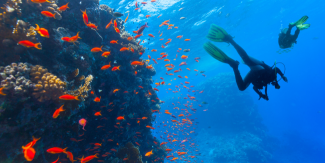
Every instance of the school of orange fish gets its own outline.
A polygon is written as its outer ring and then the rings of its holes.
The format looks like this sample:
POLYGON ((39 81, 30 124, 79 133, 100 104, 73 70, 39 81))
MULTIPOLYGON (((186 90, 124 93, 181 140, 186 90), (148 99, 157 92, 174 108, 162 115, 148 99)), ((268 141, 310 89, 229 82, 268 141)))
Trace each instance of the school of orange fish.
MULTIPOLYGON (((189 119, 193 115, 189 112, 195 113, 197 111, 193 107, 193 102, 197 101, 194 96, 186 95, 183 99, 189 100, 184 104, 177 102, 176 104, 172 103, 173 107, 173 110, 165 110, 165 114, 170 115, 171 119, 170 121, 163 121, 162 126, 158 125, 156 126, 164 129, 161 130, 167 130, 160 136, 163 141, 159 146, 166 146, 166 151, 170 154, 165 158, 171 161, 175 161, 179 160, 189 162, 196 162, 195 158, 199 151, 196 144, 191 139, 191 134, 195 133, 195 128, 193 123, 194 119, 189 119), (178 135, 185 138, 182 140, 177 140, 178 135), (180 109, 181 105, 185 106, 185 109, 180 109), (178 147, 178 151, 174 149, 178 147)), ((159 49, 151 49, 152 56, 148 55, 148 59, 143 61, 135 61, 131 62, 131 66, 142 66, 145 62, 149 63, 145 68, 152 69, 154 64, 149 65, 151 61, 157 64, 160 59, 164 62, 169 62, 165 65, 166 69, 166 75, 171 76, 183 70, 178 68, 170 62, 175 62, 182 49, 178 47, 176 57, 172 60, 167 58, 173 58, 165 52, 161 52, 158 58, 154 59, 155 54, 159 49), (169 71, 173 71, 173 73, 168 73, 169 71)), ((29 143, 22 147, 24 155, 27 161, 32 161, 36 153, 35 149, 33 147, 40 138, 33 138, 33 140, 29 143)), ((203 93, 203 91, 193 90, 193 86, 186 86, 191 83, 185 80, 182 84, 176 85, 174 90, 170 88, 165 90, 175 93, 181 93, 182 89, 195 93, 196 92, 203 93)), ((64 153, 71 162, 75 161, 72 153, 66 150, 67 148, 54 147, 47 150, 47 152, 53 154, 64 153)), ((134 37, 129 37, 128 40, 139 40, 138 44, 140 44, 144 29, 150 27, 146 24, 140 27, 137 31, 132 31, 137 35, 134 37)), ((34 43, 27 40, 23 40, 17 43, 28 48, 34 47, 41 50, 40 43, 34 43)), ((86 10, 85 11, 81 11, 83 20, 86 26, 94 30, 97 30, 97 26, 89 22, 86 10)), ((110 51, 103 51, 102 46, 92 48, 91 52, 95 53, 102 52, 102 57, 107 57, 110 55, 110 51)), ((43 37, 50 38, 48 31, 36 24, 35 30, 43 37)), ((79 40, 79 31, 75 36, 69 37, 61 37, 62 40, 73 44, 79 40)), ((167 30, 178 29, 174 24, 170 24, 170 20, 164 20, 159 27, 167 26, 167 30)), ((85 163, 96 158, 100 159, 97 152, 95 155, 80 158, 81 163, 85 163)), ((117 33, 120 33, 116 20, 111 21, 107 24, 106 29, 113 27, 117 33)), ((159 91, 158 87, 168 86, 172 83, 165 83, 164 78, 160 77, 162 81, 154 83, 156 86, 155 91, 159 91)), ((110 62, 108 65, 103 65, 101 70, 107 70, 111 68, 111 71, 115 71, 120 70, 120 66, 116 66, 112 67, 110 62)), ((79 100, 78 97, 67 94, 59 97, 62 100, 79 100)), ((64 105, 54 111, 53 116, 54 119, 58 117, 64 110, 64 105)), ((186 61, 190 57, 186 55, 181 55, 181 62, 179 66, 187 65, 186 61)), ((50 18, 55 18, 55 15, 48 11, 42 11, 41 14, 50 18)), ((82 118, 78 121, 85 131, 85 127, 87 123, 86 119, 82 118)), ((172 42, 172 38, 168 38, 166 43, 162 44, 161 46, 162 50, 172 42)), ((52 3, 47 0, 30 0, 35 3, 52 3)), ((68 3, 59 8, 60 11, 64 11, 69 8, 68 3)), ((122 47, 120 51, 135 51, 130 47, 122 47)), ((145 156, 149 157, 154 154, 153 150, 146 152, 145 156)), ((146 117, 139 117, 137 123, 144 121, 148 118, 146 117)), ((101 144, 99 143, 94 143, 94 149, 100 148, 101 144)), ((94 112, 94 116, 102 116, 101 111, 94 112)), ((94 102, 101 102, 101 97, 95 97, 94 102)), ((124 116, 119 116, 116 120, 121 121, 125 120, 124 116)), ((117 40, 111 40, 109 44, 119 44, 117 40)), ((135 6, 135 10, 139 10, 140 7, 136 1, 135 6)), ((160 38, 163 36, 163 30, 158 32, 160 38)), ((107 152, 100 157, 106 157, 111 153, 107 152)), ((157 110, 152 110, 153 113, 163 114, 157 110)), ((181 40, 184 36, 180 35, 175 38, 181 40)), ((3 88, 0 88, 0 95, 7 95, 2 92, 3 88)), ((149 125, 145 127, 155 130, 156 129, 149 125)), ((113 94, 121 90, 119 89, 114 89, 113 94)), ((156 37, 152 34, 148 34, 149 37, 154 38, 156 37)), ((73 138, 70 140, 78 142, 83 140, 77 140, 73 138)), ((196 56, 195 61, 198 62, 200 58, 196 56)), ((53 163, 59 162, 59 158, 52 162, 53 163)), ((124 21, 127 22, 129 15, 129 13, 124 21)), ((143 6, 148 2, 140 2, 143 6)), ((137 131, 136 135, 141 135, 141 133, 137 131)), ((150 96, 152 92, 148 91, 148 95, 150 96)), ((177 78, 183 78, 182 76, 178 75, 177 78)), ((146 15, 146 19, 152 16, 146 15)), ((184 39, 184 41, 190 41, 190 39, 184 39)), ((140 144, 136 141, 136 145, 140 146, 140 144)), ((105 162, 102 160, 96 160, 99 162, 105 162)), ((184 76, 186 80, 190 77, 184 76)), ((155 0, 151 0, 152 3, 157 1, 155 0)), ((163 41, 164 37, 158 40, 163 41)), ((117 149, 110 149, 114 152, 117 149)), ((137 71, 133 74, 137 76, 137 71)), ((90 94, 95 94, 92 90, 90 94)), ((163 15, 160 15, 156 18, 159 18, 163 15)), ((188 68, 185 68, 189 71, 192 71, 188 68)), ((110 139, 107 141, 114 141, 110 139)), ((180 99, 181 95, 177 98, 180 99)), ((199 70, 193 70, 197 72, 199 70)), ((128 93, 126 90, 124 93, 128 93)), ((156 102, 154 99, 152 102, 156 102)), ((144 44, 145 40, 142 41, 144 44)), ((136 94, 138 93, 134 90, 136 94)))

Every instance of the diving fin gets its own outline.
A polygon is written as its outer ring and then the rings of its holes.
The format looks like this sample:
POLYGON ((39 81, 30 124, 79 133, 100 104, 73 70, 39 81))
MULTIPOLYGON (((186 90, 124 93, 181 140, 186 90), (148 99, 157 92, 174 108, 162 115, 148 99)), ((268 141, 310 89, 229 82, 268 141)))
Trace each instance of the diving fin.
POLYGON ((219 42, 224 42, 224 39, 228 34, 224 29, 214 24, 213 23, 210 27, 207 37, 209 39, 212 41, 219 42))
POLYGON ((308 29, 310 26, 310 24, 302 24, 295 26, 300 30, 308 29))
POLYGON ((222 51, 217 47, 210 42, 206 42, 203 46, 206 51, 214 58, 220 61, 221 62, 229 64, 233 68, 237 66, 238 68, 239 63, 240 62, 236 61, 229 57, 222 51))
POLYGON ((307 21, 308 20, 308 16, 303 16, 303 17, 294 23, 290 23, 290 25, 292 25, 296 26, 301 25, 307 21))

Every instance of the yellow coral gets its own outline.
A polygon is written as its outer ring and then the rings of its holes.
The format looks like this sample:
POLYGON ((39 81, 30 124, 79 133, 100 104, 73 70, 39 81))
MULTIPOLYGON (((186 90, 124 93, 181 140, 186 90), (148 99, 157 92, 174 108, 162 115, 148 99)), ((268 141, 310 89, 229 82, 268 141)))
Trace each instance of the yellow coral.
POLYGON ((62 81, 56 76, 48 72, 48 70, 39 65, 35 65, 37 66, 31 66, 31 73, 30 71, 31 80, 35 83, 34 93, 32 94, 34 98, 39 99, 37 100, 41 102, 53 99, 58 99, 59 97, 60 96, 64 94, 65 86, 66 88, 66 83, 62 81))
POLYGON ((88 75, 86 79, 85 77, 85 81, 84 85, 80 86, 78 89, 74 90, 71 90, 64 93, 66 94, 70 94, 75 96, 79 96, 80 98, 80 99, 84 100, 87 96, 88 98, 88 93, 87 93, 90 89, 91 91, 91 85, 90 85, 93 79, 93 76, 92 75, 88 75))

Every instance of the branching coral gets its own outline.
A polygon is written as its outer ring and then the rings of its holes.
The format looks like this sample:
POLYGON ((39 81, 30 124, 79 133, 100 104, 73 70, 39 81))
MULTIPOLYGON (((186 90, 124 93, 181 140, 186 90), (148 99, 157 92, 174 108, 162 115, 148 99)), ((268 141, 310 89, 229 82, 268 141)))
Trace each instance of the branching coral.
POLYGON ((80 86, 78 89, 70 91, 65 92, 66 94, 70 94, 75 96, 79 96, 79 98, 83 100, 87 97, 88 97, 88 91, 91 90, 91 85, 90 85, 93 79, 93 76, 92 75, 88 75, 86 79, 85 77, 85 81, 84 85, 80 86))
POLYGON ((58 99, 58 97, 62 95, 65 89, 66 85, 66 83, 62 81, 56 76, 50 73, 49 74, 47 69, 42 68, 42 66, 37 65, 35 66, 31 66, 31 71, 30 76, 32 77, 31 80, 35 83, 34 93, 32 94, 34 98, 39 99, 37 100, 41 102, 53 99, 58 99))
POLYGON ((120 159, 129 158, 125 161, 128 163, 132 163, 136 162, 138 163, 142 163, 142 156, 140 154, 139 148, 134 146, 131 142, 128 142, 124 147, 119 149, 117 153, 117 157, 120 159))

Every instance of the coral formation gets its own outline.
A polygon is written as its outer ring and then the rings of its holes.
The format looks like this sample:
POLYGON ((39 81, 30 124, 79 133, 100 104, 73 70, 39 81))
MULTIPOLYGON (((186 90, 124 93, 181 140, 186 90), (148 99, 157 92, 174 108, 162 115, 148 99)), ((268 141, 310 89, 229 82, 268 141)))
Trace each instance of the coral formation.
POLYGON ((53 99, 58 99, 59 96, 63 95, 66 85, 66 83, 62 81, 56 76, 48 72, 48 70, 39 65, 35 65, 37 66, 31 66, 31 71, 30 73, 31 79, 35 84, 35 86, 33 94, 32 94, 34 98, 38 99, 39 102, 47 101, 53 99))
POLYGON ((4 90, 8 91, 14 91, 15 95, 16 94, 26 93, 27 92, 29 88, 33 88, 33 86, 32 82, 28 79, 27 78, 29 77, 29 73, 31 70, 28 63, 12 63, 12 64, 5 67, 0 67, 0 71, 1 87, 4 87, 4 90))
POLYGON ((142 163, 142 156, 140 154, 139 148, 134 146, 131 142, 127 142, 129 143, 126 143, 124 147, 119 149, 117 153, 117 157, 122 160, 125 158, 129 158, 125 161, 128 163, 132 163, 136 162, 138 163, 142 163))
MULTIPOLYGON (((85 79, 85 81, 84 85, 80 86, 78 89, 70 91, 67 91, 66 94, 70 94, 75 96, 79 96, 81 100, 82 99, 83 100, 88 97, 88 91, 91 90, 91 85, 90 85, 93 79, 93 76, 92 75, 88 75, 85 79)), ((83 80, 84 78, 84 76, 82 76, 77 80, 83 80)))

